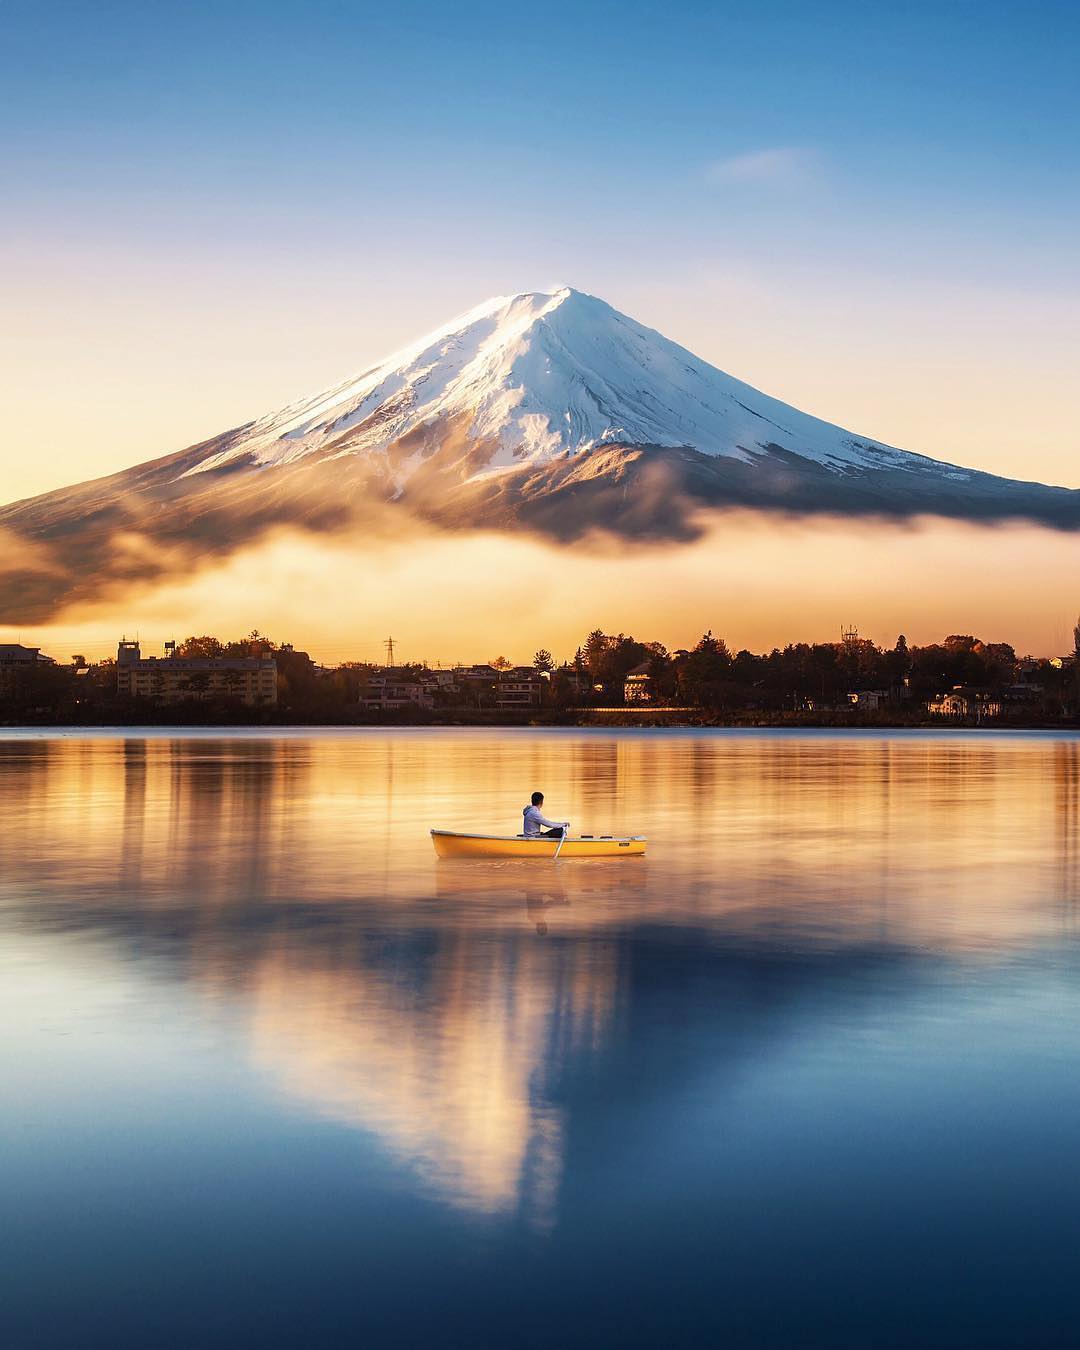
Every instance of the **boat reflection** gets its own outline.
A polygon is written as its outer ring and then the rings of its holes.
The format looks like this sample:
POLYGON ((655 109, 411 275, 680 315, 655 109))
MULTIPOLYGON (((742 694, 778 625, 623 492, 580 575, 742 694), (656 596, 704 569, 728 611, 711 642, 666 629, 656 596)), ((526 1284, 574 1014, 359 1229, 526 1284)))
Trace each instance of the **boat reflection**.
POLYGON ((608 924, 613 916, 634 917, 648 904, 649 886, 647 864, 643 860, 628 866, 603 860, 559 862, 548 860, 513 860, 478 865, 474 860, 440 860, 435 867, 435 895, 447 916, 484 914, 485 921, 495 925, 516 921, 522 912, 540 937, 549 934, 553 922, 560 931, 578 931, 608 924))

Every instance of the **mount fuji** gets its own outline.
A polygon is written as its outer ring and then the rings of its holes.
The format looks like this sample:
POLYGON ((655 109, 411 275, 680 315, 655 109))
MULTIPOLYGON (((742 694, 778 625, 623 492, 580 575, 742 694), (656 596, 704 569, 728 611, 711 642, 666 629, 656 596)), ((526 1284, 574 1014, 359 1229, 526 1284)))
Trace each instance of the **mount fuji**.
POLYGON ((1028 520, 1068 530, 1080 527, 1080 491, 1009 480, 894 448, 805 414, 735 379, 593 296, 563 288, 491 299, 342 384, 187 449, 110 476, 0 508, 0 529, 25 558, 0 570, 0 619, 34 621, 98 585, 166 572, 178 563, 231 551, 274 526, 324 531, 354 529, 386 507, 447 528, 527 528, 566 541, 599 529, 629 538, 691 538, 709 508, 904 518, 928 514, 974 521, 1028 520))

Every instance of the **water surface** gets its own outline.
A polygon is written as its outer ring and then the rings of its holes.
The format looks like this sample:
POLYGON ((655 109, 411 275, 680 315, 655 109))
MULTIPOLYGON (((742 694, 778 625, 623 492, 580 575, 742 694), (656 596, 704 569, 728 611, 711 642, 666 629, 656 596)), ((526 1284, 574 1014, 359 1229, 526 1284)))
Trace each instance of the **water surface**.
POLYGON ((133 1346, 1063 1346, 1080 1336, 1074 1293, 1080 1256, 1078 944, 1080 741, 1050 736, 438 731, 289 734, 8 734, 0 747, 0 1343, 10 1347, 133 1346), (533 787, 547 792, 546 810, 587 830, 647 833, 648 857, 600 862, 436 861, 429 827, 513 831, 533 787))

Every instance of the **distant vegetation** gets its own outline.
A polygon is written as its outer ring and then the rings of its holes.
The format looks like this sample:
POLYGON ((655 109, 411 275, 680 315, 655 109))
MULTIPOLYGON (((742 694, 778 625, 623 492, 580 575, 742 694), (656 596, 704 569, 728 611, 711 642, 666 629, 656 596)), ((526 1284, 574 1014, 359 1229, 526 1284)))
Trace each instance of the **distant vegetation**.
POLYGON ((926 646, 909 645, 903 636, 886 648, 851 633, 838 642, 792 644, 763 653, 731 651, 723 639, 707 631, 692 648, 670 651, 660 643, 594 630, 568 660, 559 661, 540 648, 523 673, 535 672, 540 686, 535 707, 506 708, 498 700, 499 680, 521 677, 522 670, 499 655, 448 686, 420 665, 397 665, 393 678, 431 691, 424 707, 365 707, 360 700, 388 668, 355 661, 324 668, 309 654, 256 633, 233 641, 194 635, 176 646, 177 657, 219 658, 269 656, 276 660, 278 701, 274 707, 247 708, 236 698, 185 700, 167 707, 118 695, 115 662, 86 663, 78 654, 67 663, 42 659, 28 665, 0 667, 0 724, 164 724, 567 723, 609 721, 757 724, 897 725, 941 722, 930 709, 948 695, 951 719, 961 722, 990 719, 1001 725, 1059 725, 1080 722, 1080 625, 1074 650, 1058 658, 1020 657, 1009 643, 984 641, 972 635, 952 635, 926 646))

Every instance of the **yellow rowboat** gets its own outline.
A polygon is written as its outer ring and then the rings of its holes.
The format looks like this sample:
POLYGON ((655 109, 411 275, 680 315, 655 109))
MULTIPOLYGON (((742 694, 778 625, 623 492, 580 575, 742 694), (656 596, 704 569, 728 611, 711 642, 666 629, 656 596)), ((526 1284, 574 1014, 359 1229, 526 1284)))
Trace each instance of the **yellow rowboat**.
POLYGON ((432 829, 430 833, 436 853, 441 858, 594 858, 639 856, 645 853, 646 839, 640 836, 631 837, 599 836, 569 836, 562 840, 550 837, 502 836, 471 834, 432 829))

